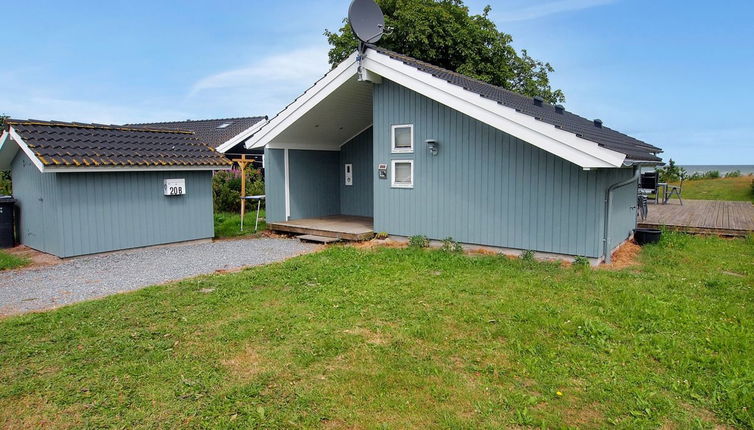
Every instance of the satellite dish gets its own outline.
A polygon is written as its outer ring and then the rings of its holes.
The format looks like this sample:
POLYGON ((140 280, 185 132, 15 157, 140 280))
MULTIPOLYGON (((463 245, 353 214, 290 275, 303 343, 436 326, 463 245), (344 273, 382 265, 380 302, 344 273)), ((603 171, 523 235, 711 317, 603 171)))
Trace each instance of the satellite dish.
POLYGON ((382 37, 384 30, 384 16, 379 6, 372 0, 353 0, 349 8, 348 16, 350 25, 353 32, 360 41, 367 44, 375 43, 382 37))

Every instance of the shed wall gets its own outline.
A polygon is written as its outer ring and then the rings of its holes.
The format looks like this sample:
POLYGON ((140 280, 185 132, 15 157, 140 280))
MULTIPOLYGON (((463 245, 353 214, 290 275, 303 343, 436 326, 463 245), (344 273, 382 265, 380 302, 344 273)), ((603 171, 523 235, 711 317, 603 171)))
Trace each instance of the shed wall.
POLYGON ((373 193, 374 169, 372 165, 373 156, 372 139, 372 129, 371 127, 352 139, 341 147, 340 156, 340 214, 349 215, 372 217, 374 197, 373 193), (345 164, 353 164, 353 185, 345 186, 345 164))
POLYGON ((87 173, 40 173, 23 154, 19 153, 13 165, 14 196, 19 200, 21 243, 36 249, 64 257, 214 237, 211 179, 212 171, 174 171, 87 173), (185 178, 187 195, 170 197, 163 195, 163 181, 170 178, 185 178))
POLYGON ((57 225, 58 215, 56 211, 57 191, 57 184, 54 175, 46 175, 40 172, 24 152, 19 151, 13 160, 11 173, 13 185, 13 193, 18 211, 18 224, 17 239, 20 243, 35 249, 58 255, 62 245, 59 229, 57 225))
MULTIPOLYGON (((391 188, 390 180, 374 179, 374 230, 405 236, 423 234, 434 239, 450 237, 462 242, 592 257, 602 256, 605 191, 615 178, 631 176, 631 169, 585 171, 573 164, 390 81, 385 80, 374 88, 374 163, 389 163, 393 159, 414 159, 414 187, 410 189, 391 188), (414 152, 410 154, 392 154, 390 148, 390 129, 392 124, 414 124, 414 152), (439 141, 439 154, 433 157, 424 143, 428 138, 439 141)), ((616 213, 636 198, 627 199, 628 190, 622 190, 615 197, 616 213)), ((628 226, 627 218, 620 212, 620 227, 615 226, 616 240, 628 226)), ((372 169, 373 178, 378 174, 372 169)))

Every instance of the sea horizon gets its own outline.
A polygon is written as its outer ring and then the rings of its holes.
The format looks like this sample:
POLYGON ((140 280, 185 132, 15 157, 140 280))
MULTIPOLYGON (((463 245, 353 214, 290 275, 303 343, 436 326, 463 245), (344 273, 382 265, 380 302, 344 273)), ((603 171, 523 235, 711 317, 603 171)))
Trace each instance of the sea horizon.
POLYGON ((688 174, 699 173, 703 173, 709 171, 719 171, 721 175, 738 170, 744 175, 754 174, 754 164, 740 165, 733 164, 727 165, 718 164, 712 165, 713 164, 706 165, 680 164, 677 166, 684 168, 688 174))

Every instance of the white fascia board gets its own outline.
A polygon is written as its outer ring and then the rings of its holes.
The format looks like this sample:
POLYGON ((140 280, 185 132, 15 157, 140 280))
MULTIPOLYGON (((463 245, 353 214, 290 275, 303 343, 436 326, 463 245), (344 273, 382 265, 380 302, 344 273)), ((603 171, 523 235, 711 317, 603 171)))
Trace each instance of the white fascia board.
POLYGON ((137 172, 160 171, 205 171, 228 170, 232 167, 229 165, 225 166, 140 166, 119 166, 79 167, 53 166, 48 166, 44 168, 44 172, 49 173, 92 173, 115 172, 137 172))
POLYGON ((16 132, 12 126, 9 129, 10 137, 16 142, 21 149, 38 169, 41 172, 46 172, 43 164, 36 156, 33 152, 23 140, 20 135, 16 132))
POLYGON ((265 146, 296 121, 309 111, 348 80, 354 78, 358 71, 357 53, 354 53, 334 69, 330 71, 295 101, 276 116, 270 120, 255 134, 245 142, 246 149, 251 149, 265 146))
POLYGON ((235 146, 240 143, 247 138, 252 135, 267 123, 267 119, 263 119, 258 122, 227 141, 216 148, 216 152, 224 153, 235 146))
POLYGON ((506 106, 485 98, 391 58, 372 49, 368 49, 362 66, 367 69, 427 97, 529 143, 581 167, 596 168, 610 168, 621 167, 626 155, 601 147, 597 143, 578 137, 574 134, 557 128, 506 106))
POLYGON ((328 151, 339 151, 340 149, 339 144, 334 144, 312 143, 301 142, 295 143, 296 142, 288 143, 274 142, 266 145, 266 148, 273 149, 284 149, 305 150, 328 151))

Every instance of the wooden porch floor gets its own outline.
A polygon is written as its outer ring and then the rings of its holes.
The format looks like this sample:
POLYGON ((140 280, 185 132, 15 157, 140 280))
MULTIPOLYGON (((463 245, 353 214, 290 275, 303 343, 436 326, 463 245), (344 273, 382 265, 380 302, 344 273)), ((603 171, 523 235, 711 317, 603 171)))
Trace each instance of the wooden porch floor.
POLYGON ((705 233, 729 236, 745 236, 754 231, 754 206, 751 202, 733 201, 685 200, 682 207, 678 201, 671 201, 666 204, 650 204, 647 219, 643 221, 639 218, 638 223, 639 228, 658 228, 664 226, 670 229, 693 233, 705 233))
POLYGON ((281 222, 277 222, 267 223, 271 230, 297 234, 331 237, 347 240, 357 241, 370 239, 374 236, 373 225, 373 218, 367 217, 340 215, 292 220, 281 222))

